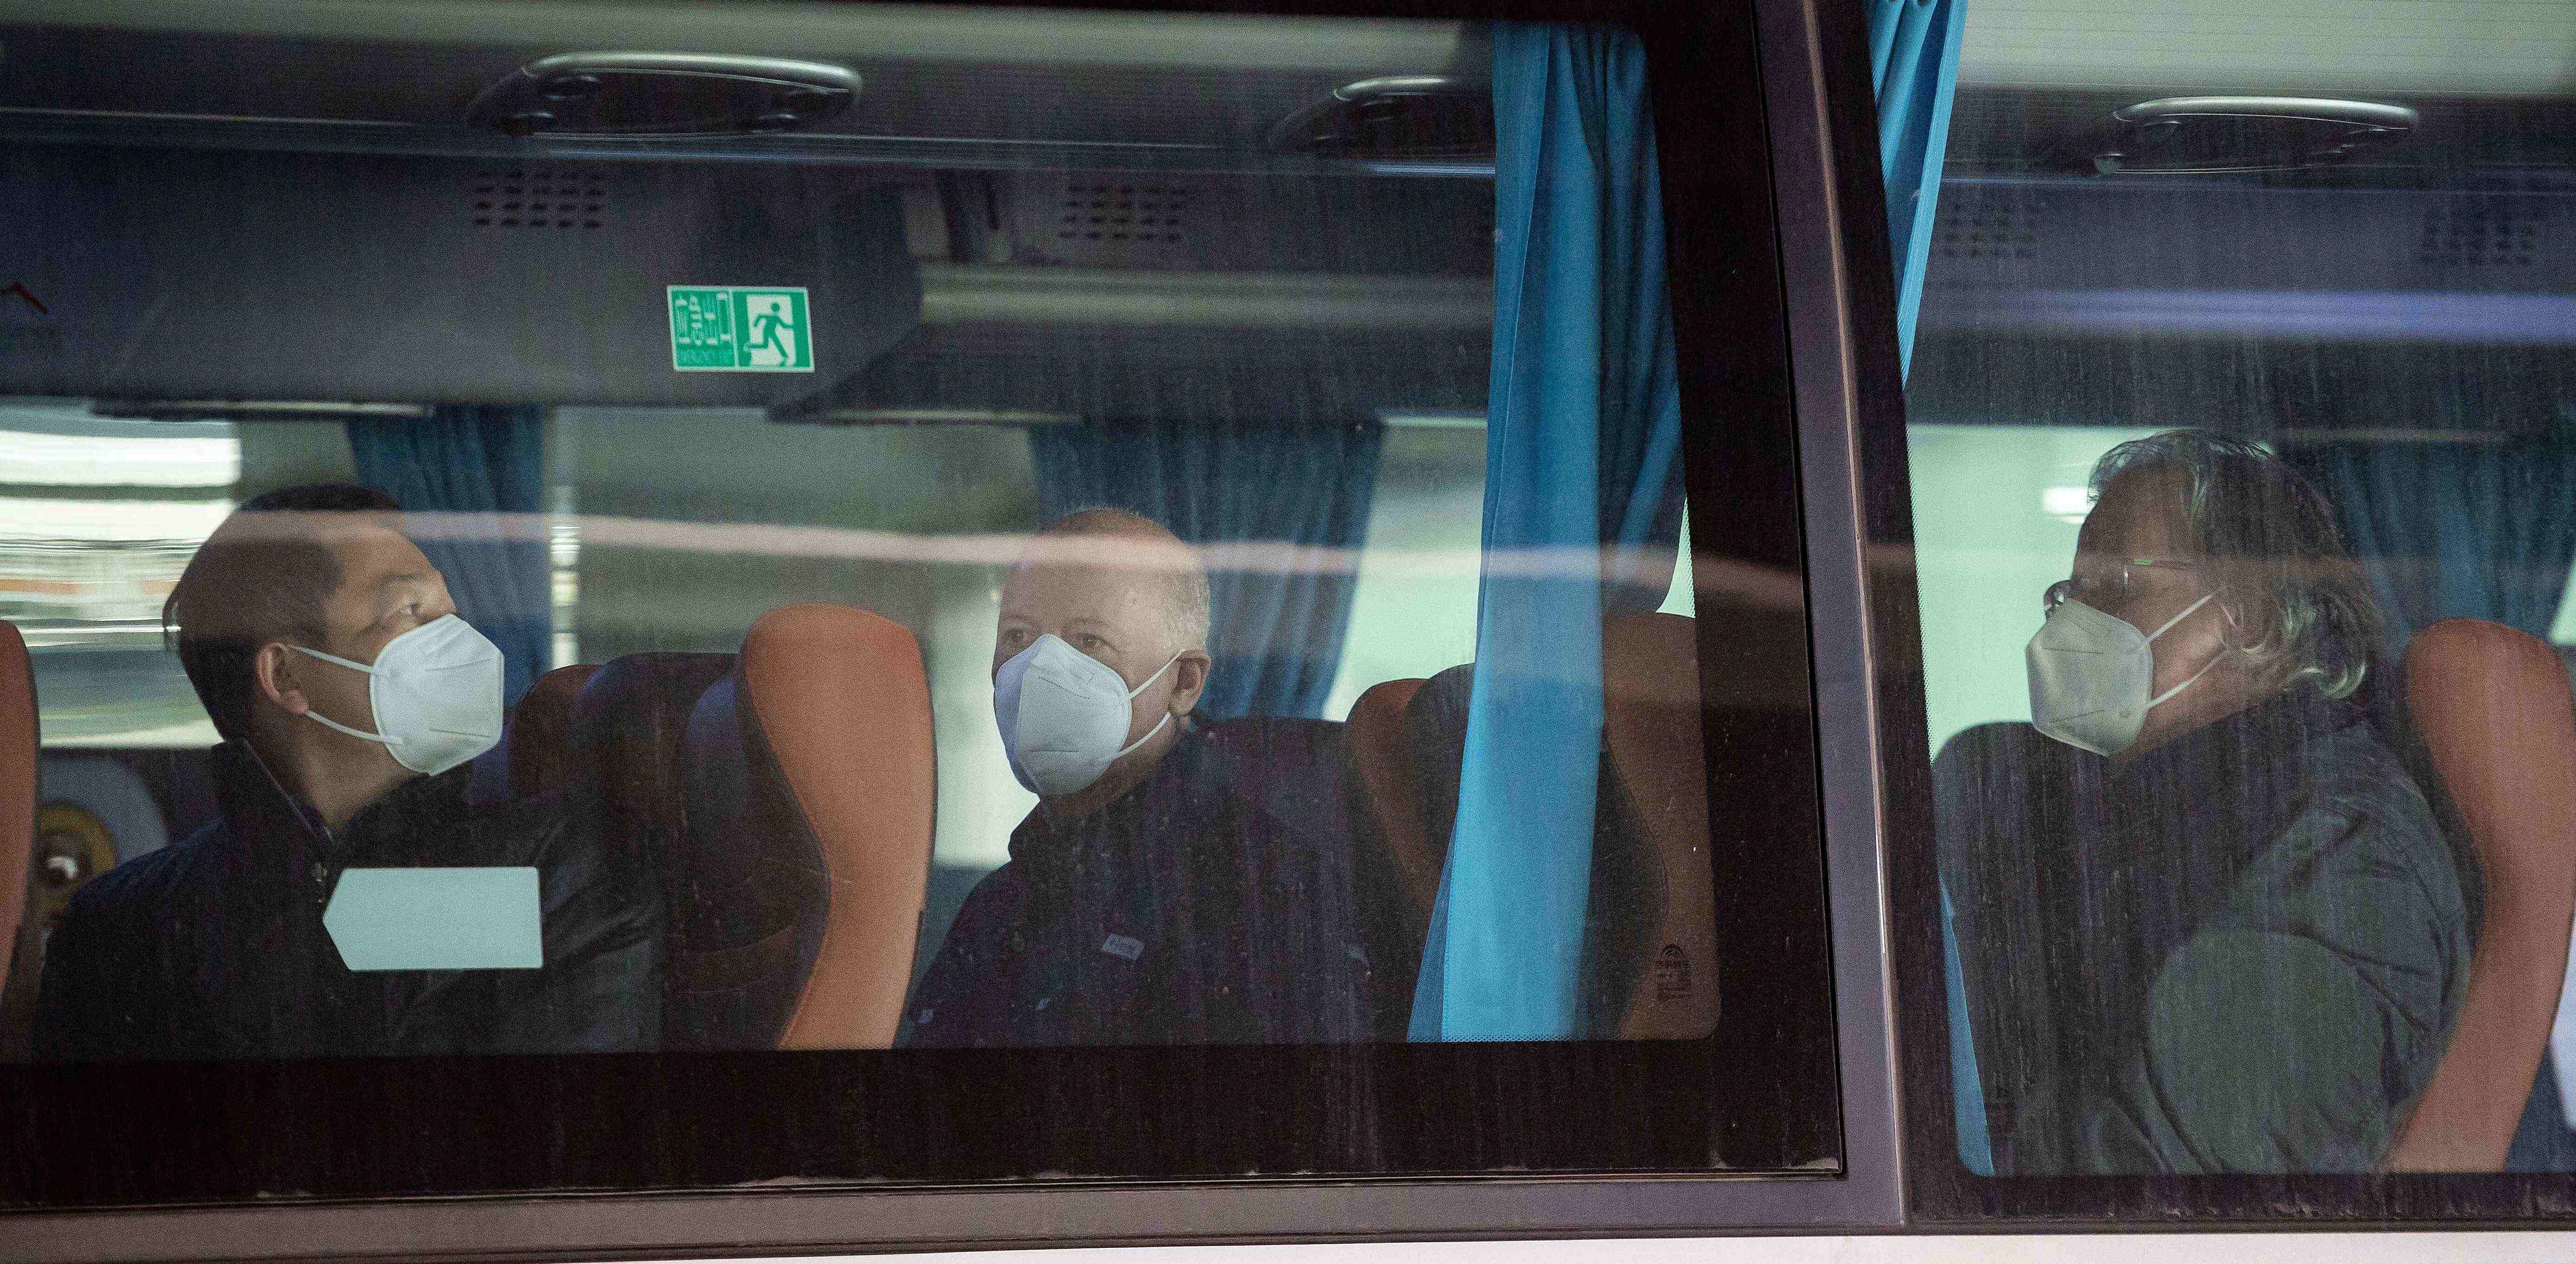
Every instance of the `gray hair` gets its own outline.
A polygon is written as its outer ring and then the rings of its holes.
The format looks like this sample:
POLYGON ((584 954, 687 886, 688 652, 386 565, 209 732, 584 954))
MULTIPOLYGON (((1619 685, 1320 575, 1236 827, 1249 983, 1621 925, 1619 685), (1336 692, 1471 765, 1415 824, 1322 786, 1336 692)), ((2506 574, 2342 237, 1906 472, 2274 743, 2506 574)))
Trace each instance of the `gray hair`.
POLYGON ((1212 622, 1210 586, 1201 552, 1151 517, 1112 507, 1098 506, 1073 510, 1045 525, 1035 534, 1038 541, 1070 539, 1127 539, 1166 549, 1176 561, 1164 566, 1140 559, 1119 562, 1123 566, 1147 567, 1165 572, 1166 590, 1164 605, 1167 632, 1173 652, 1205 648, 1212 622))
POLYGON ((2291 465, 2260 444, 2205 430, 2175 430, 2120 444, 2095 464, 2089 486, 2096 499, 2115 479, 2132 472, 2172 470, 2181 474, 2183 519, 2216 583, 2267 605, 2271 618, 2250 622, 2264 634, 2248 644, 2229 636, 2225 644, 2261 672, 2277 673, 2283 689, 2307 682, 2328 698, 2346 698, 2360 689, 2381 634, 2383 617, 2348 549, 2327 499, 2291 465))

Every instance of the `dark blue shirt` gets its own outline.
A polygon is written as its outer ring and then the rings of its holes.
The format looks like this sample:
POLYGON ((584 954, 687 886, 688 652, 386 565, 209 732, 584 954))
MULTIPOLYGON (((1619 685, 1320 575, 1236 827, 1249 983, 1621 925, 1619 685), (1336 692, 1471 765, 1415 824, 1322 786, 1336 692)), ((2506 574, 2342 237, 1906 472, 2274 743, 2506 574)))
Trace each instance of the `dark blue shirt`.
POLYGON ((1180 738, 1145 783, 1086 817, 1060 822, 1035 809, 1012 834, 1009 861, 973 889, 908 1007, 902 1043, 915 1046, 989 1046, 1348 1042, 1369 1039, 1372 974, 1354 911, 1347 840, 1333 829, 1284 820, 1236 780, 1257 770, 1223 758, 1203 731, 1180 738))
POLYGON ((2040 738, 2025 725, 1964 733, 1937 765, 1945 878, 1954 901, 1969 1010, 1999 1169, 2014 1175, 2175 1172, 2365 1172, 2377 1167, 2438 1061, 2468 976, 2471 922, 2456 861, 2415 781, 2358 709, 2301 689, 2179 737, 2115 772, 2108 761, 2040 738))

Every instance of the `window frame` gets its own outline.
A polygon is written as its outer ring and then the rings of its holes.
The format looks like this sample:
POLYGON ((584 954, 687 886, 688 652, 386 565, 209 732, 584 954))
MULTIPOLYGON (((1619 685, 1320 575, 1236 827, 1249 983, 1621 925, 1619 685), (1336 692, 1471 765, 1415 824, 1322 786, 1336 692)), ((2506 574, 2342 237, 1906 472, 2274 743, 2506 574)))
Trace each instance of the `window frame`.
MULTIPOLYGON (((1687 415, 1714 419, 1724 397, 1730 424, 1694 426, 1686 463, 1693 504, 1733 512, 1694 514, 1701 533, 1759 539, 1770 555, 1740 560, 1804 571, 1813 712, 1767 758, 1810 768, 1823 855, 1766 856, 1769 830, 1735 854, 1772 869, 1753 878, 1774 904, 1823 900, 1821 925, 1721 926, 1722 960, 1746 961, 1767 931, 1782 961, 1732 976, 1750 1008, 1780 1042, 1816 1050, 1813 1068, 1770 1124, 1840 1131, 1841 1172, 1815 1175, 1445 1176, 1234 1180, 1092 1181, 892 1190, 759 1188, 376 1197, 341 1202, 0 1211, 18 1258, 41 1259, 223 1258, 277 1253, 454 1258, 537 1251, 583 1257, 725 1251, 1381 1237, 1682 1232, 1741 1228, 1894 1228, 1901 1215, 1876 753, 1885 750, 1890 687, 1869 654, 1894 615, 1911 616, 1910 575, 1900 594, 1867 570, 1884 510, 1861 481, 1872 441, 1903 433, 1864 18, 1856 6, 1813 0, 1478 0, 1456 5, 1358 0, 1079 0, 1051 7, 1284 13, 1297 15, 1634 21, 1645 33, 1660 120, 1672 275, 1730 277, 1728 286, 1672 286, 1687 415), (1725 98, 1760 110, 1727 120, 1689 100, 1693 86, 1753 84, 1725 98), (1690 143, 1760 135, 1764 145, 1690 143), (1778 303, 1742 304, 1745 293, 1777 293, 1778 303), (1868 630, 1819 639, 1815 628, 1868 630)), ((1752 665, 1713 620, 1701 620, 1702 672, 1752 665)), ((1735 804, 1778 798, 1759 752, 1738 768, 1735 804)), ((1712 777, 1713 845, 1726 837, 1729 801, 1712 777)))

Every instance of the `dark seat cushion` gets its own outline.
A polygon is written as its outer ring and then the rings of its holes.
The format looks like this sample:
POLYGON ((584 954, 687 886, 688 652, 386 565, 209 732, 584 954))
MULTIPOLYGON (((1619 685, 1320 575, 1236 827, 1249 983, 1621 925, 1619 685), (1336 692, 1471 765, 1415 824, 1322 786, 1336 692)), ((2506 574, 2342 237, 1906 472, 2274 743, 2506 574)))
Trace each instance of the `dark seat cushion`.
POLYGON ((735 670, 719 680, 701 696, 688 724, 683 784, 693 809, 687 822, 688 863, 671 871, 672 942, 667 990, 666 1047, 706 1049, 766 1049, 778 1047, 820 951, 829 909, 831 874, 817 837, 794 801, 735 670))
POLYGON ((1314 718, 1247 717, 1202 725, 1202 736, 1226 769, 1230 784, 1317 846, 1344 846, 1361 939, 1370 957, 1372 1024, 1378 1040, 1402 1040, 1421 950, 1386 846, 1369 813, 1360 810, 1363 795, 1344 724, 1314 718))

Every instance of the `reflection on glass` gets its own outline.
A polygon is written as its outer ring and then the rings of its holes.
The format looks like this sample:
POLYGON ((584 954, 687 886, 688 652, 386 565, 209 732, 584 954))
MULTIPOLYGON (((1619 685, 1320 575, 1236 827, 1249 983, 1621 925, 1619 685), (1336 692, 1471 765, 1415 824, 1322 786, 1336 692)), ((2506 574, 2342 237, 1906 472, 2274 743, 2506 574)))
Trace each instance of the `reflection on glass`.
MULTIPOLYGON (((1680 436, 1642 73, 1533 74, 1504 109, 1610 129, 1620 178, 1498 150, 1484 48, 1453 24, 1260 22, 1179 39, 996 50, 997 32, 868 70, 846 113, 775 107, 756 136, 681 135, 689 111, 749 109, 760 86, 655 98, 648 76, 617 82, 616 115, 667 135, 586 136, 581 113, 340 129, 176 99, 159 115, 64 101, 44 142, 0 147, 0 200, 90 251, 20 259, 52 325, 0 319, 0 612, 29 636, 46 743, 90 748, 142 790, 158 847, 128 847, 132 813, 50 773, 45 808, 98 827, 50 833, 7 1000, 9 1050, 68 1060, 727 1049, 1706 1036, 1720 1016, 1691 575, 1677 575, 1680 436), (1616 239, 1554 243, 1612 261, 1608 277, 1522 268, 1528 323, 1496 331, 1496 244, 1608 221, 1616 239), (1334 94, 1393 58, 1440 71, 1391 124, 1334 94)), ((1607 29, 1526 27, 1497 46, 1506 66, 1643 64, 1633 37, 1607 29)), ((1795 576, 1736 577, 1767 627, 1795 616, 1795 576)), ((1736 682, 1729 706, 1805 706, 1803 683, 1736 682)))
POLYGON ((1914 898, 1942 916, 1959 1161, 1976 1175, 2576 1170, 2576 1116, 2557 1073, 2576 1062, 2576 1021, 2561 1017, 2576 870, 2556 844, 2576 808, 2576 730, 2562 648, 2576 535, 2566 434, 2568 266, 2565 84, 2510 56, 2471 67, 2414 42, 2401 93, 2375 32, 2289 66, 2261 38, 2240 41, 2228 100, 2121 87, 2137 73, 2100 60, 2121 41, 2082 23, 2025 43, 2008 23, 1968 33, 1907 395, 1941 882, 1914 898), (2336 150, 2261 99, 2359 96, 2325 112, 2396 125, 2336 150))

